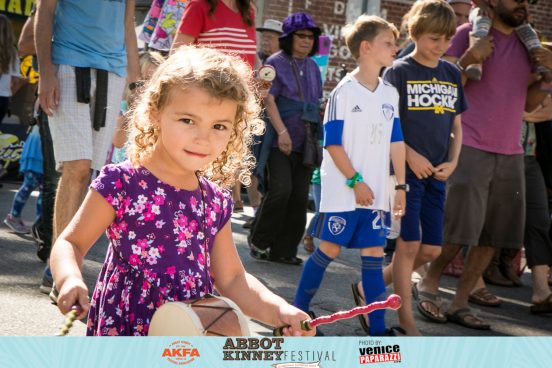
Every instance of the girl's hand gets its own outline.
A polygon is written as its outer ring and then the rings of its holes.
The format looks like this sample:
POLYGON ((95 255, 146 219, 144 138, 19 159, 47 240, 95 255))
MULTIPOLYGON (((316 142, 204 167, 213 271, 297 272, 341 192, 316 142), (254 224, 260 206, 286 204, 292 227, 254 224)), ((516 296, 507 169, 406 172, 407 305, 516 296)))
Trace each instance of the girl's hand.
POLYGON ((369 186, 365 183, 361 182, 356 184, 354 187, 354 191, 355 195, 356 203, 363 206, 369 206, 373 204, 375 198, 373 193, 369 186))
POLYGON ((412 150, 408 150, 406 159, 409 167, 418 179, 425 179, 433 175, 435 171, 435 169, 431 163, 423 156, 416 152, 412 150))
POLYGON ((292 141, 287 131, 286 131, 279 135, 278 136, 278 146, 281 152, 285 154, 286 155, 290 155, 292 151, 292 141))
POLYGON ((396 190, 394 201, 393 214, 395 220, 397 220, 404 216, 406 207, 406 192, 403 190, 396 190))
POLYGON ((279 321, 275 324, 278 326, 287 326, 289 327, 284 327, 282 331, 284 336, 315 336, 316 332, 315 328, 309 331, 301 330, 301 322, 305 320, 309 320, 311 318, 306 313, 291 305, 286 303, 280 306, 279 311, 279 321))
POLYGON ((77 305, 81 307, 81 313, 76 317, 79 319, 86 317, 89 309, 90 308, 87 287, 81 278, 72 277, 65 280, 59 292, 58 301, 57 305, 62 314, 66 314, 70 311, 72 306, 77 305))

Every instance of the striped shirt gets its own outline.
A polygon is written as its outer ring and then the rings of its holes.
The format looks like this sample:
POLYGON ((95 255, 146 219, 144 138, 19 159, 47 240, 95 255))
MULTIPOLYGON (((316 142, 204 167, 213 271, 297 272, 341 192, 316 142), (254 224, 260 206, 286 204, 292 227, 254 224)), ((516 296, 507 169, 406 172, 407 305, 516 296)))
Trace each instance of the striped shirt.
MULTIPOLYGON (((192 0, 187 7, 183 15, 178 31, 180 33, 192 36, 196 39, 196 43, 210 46, 225 52, 237 54, 253 68, 256 54, 256 36, 255 25, 247 26, 243 21, 239 12, 236 12, 227 7, 222 1, 219 1, 213 14, 209 16, 210 5, 204 0, 192 0)), ((254 16, 252 11, 251 18, 254 16)))

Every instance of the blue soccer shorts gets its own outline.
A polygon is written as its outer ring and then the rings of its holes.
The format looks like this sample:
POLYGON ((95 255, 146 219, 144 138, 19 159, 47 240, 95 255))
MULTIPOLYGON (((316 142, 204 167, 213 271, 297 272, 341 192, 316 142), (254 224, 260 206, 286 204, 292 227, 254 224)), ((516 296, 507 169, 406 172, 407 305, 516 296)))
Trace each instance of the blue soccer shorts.
POLYGON ((335 212, 321 213, 318 219, 312 234, 316 238, 353 249, 358 249, 381 246, 385 245, 388 228, 385 224, 385 218, 389 216, 389 213, 380 210, 364 209, 358 209, 348 212, 335 212))

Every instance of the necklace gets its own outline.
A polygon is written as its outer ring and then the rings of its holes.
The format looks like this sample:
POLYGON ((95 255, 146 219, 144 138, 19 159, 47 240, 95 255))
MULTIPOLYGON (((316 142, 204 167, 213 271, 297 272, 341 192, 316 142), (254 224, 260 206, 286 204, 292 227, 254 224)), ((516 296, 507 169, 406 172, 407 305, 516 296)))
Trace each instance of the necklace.
POLYGON ((292 57, 292 63, 294 63, 299 72, 299 74, 302 78, 304 76, 304 72, 306 67, 307 62, 306 58, 301 60, 303 61, 302 62, 300 66, 298 64, 296 59, 292 57))

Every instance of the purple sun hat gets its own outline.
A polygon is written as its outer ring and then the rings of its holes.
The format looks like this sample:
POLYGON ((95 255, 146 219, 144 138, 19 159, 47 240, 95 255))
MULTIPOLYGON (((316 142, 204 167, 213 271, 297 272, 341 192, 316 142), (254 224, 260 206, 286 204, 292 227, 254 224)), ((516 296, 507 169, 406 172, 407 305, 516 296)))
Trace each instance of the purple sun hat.
POLYGON ((295 32, 299 30, 307 29, 314 32, 315 36, 319 36, 321 34, 321 30, 315 24, 312 18, 309 14, 305 13, 299 12, 290 15, 284 19, 283 24, 283 34, 279 37, 280 39, 285 38, 289 36, 295 32))

